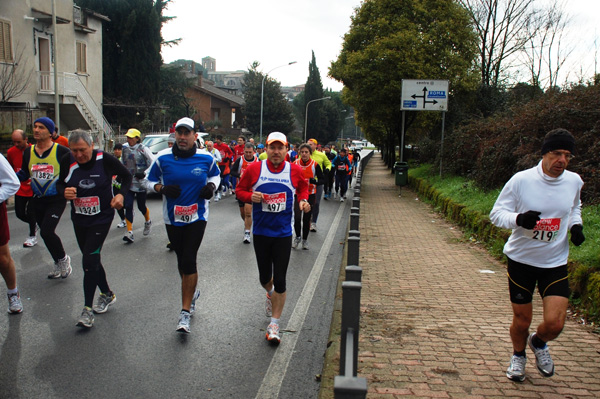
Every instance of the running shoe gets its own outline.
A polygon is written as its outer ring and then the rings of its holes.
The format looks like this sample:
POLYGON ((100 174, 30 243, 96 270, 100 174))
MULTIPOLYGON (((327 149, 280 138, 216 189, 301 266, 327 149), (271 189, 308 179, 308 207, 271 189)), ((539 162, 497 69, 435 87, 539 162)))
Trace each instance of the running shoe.
POLYGON ((272 304, 271 297, 267 291, 266 296, 265 307, 265 311, 266 317, 272 317, 272 304))
POLYGON ((59 263, 60 262, 55 262, 54 265, 54 270, 48 273, 47 277, 49 278, 47 279, 56 279, 61 278, 61 267, 59 263))
POLYGON ((93 325, 94 321, 94 317, 92 309, 88 307, 84 307, 80 317, 77 322, 76 326, 80 327, 91 328, 93 325))
POLYGON ((301 240, 301 237, 295 237, 293 242, 292 247, 295 249, 297 249, 300 244, 301 240))
POLYGON ((232 195, 234 193, 231 187, 229 188, 227 193, 229 194, 227 195, 232 195))
POLYGON ((93 306, 93 309, 94 313, 105 313, 108 309, 109 305, 110 305, 116 302, 116 295, 112 292, 108 294, 101 293, 98 297, 96 305, 93 306))
POLYGON ((251 239, 250 232, 245 232, 244 234, 244 238, 243 242, 246 244, 250 244, 251 243, 251 239))
POLYGON ((61 274, 60 277, 64 279, 66 279, 72 273, 71 260, 70 256, 65 254, 65 258, 62 259, 58 261, 61 270, 61 274))
POLYGON ((505 375, 510 379, 514 381, 520 382, 524 381, 525 377, 525 368, 527 361, 526 356, 519 356, 513 355, 509 366, 505 375))
POLYGON ((144 223, 144 227, 143 234, 144 236, 148 236, 150 234, 152 226, 152 222, 153 221, 149 220, 144 223))
POLYGON ((117 226, 117 228, 125 228, 126 226, 127 225, 125 220, 122 220, 117 226))
POLYGON ((547 345, 543 348, 536 348, 533 344, 532 340, 536 333, 529 334, 528 341, 529 348, 534 352, 536 359, 536 364, 537 368, 541 375, 545 377, 549 377, 553 376, 554 372, 554 364, 549 352, 549 349, 547 345))
POLYGON ((17 314, 22 312, 23 310, 22 301, 21 303, 19 291, 18 293, 7 294, 8 298, 9 305, 8 309, 8 313, 13 314, 17 314))
POLYGON ((340 197, 340 202, 344 202, 344 197, 340 197))
POLYGON ((266 338, 269 342, 276 345, 280 343, 281 339, 279 333, 279 325, 274 323, 270 323, 268 327, 267 326, 266 338))
POLYGON ((308 245, 307 240, 302 240, 302 248, 303 250, 307 250, 309 249, 308 245))
POLYGON ((182 310, 180 313, 179 319, 176 331, 178 331, 184 333, 190 333, 190 313, 182 310))
POLYGON ((37 236, 30 236, 24 241, 23 246, 23 247, 27 248, 28 247, 32 247, 36 245, 38 241, 37 238, 37 236))
POLYGON ((198 289, 196 289, 191 303, 190 310, 190 315, 193 315, 194 311, 195 313, 196 302, 200 295, 200 290, 198 289))
POLYGON ((329 198, 329 194, 325 193, 327 194, 324 194, 323 198, 324 200, 328 200, 329 198))
POLYGON ((129 231, 124 235, 123 240, 124 241, 129 244, 134 242, 134 238, 133 233, 132 231, 129 231))
POLYGON ((310 231, 312 232, 316 232, 317 230, 316 223, 314 222, 312 222, 310 226, 310 231))
POLYGON ((215 195, 215 202, 217 202, 221 200, 221 193, 222 192, 218 191, 217 192, 215 195))

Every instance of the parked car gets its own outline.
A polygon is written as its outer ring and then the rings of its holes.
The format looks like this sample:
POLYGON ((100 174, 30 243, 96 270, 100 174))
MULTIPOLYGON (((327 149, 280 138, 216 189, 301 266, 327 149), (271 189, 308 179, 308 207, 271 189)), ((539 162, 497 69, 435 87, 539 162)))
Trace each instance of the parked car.
POLYGON ((152 153, 155 154, 164 149, 168 148, 168 142, 169 134, 153 134, 151 135, 147 135, 143 138, 142 144, 149 148, 152 153))

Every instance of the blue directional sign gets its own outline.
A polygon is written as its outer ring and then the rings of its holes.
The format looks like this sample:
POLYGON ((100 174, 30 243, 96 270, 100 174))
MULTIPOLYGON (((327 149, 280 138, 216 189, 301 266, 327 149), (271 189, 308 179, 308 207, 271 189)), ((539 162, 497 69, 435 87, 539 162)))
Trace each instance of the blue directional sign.
POLYGON ((401 110, 426 111, 447 111, 448 107, 448 91, 449 83, 445 80, 414 80, 404 79, 402 82, 401 110))

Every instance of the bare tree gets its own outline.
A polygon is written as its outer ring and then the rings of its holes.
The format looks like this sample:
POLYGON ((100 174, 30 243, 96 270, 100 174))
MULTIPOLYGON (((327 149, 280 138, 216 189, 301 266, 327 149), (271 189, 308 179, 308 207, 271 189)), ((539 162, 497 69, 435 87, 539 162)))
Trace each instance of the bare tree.
POLYGON ((534 0, 457 0, 469 12, 480 41, 479 66, 481 73, 481 84, 488 86, 497 86, 502 80, 505 73, 507 60, 517 55, 531 39, 531 35, 538 32, 530 32, 527 28, 532 25, 531 20, 536 17, 536 12, 532 7, 534 0))
POLYGON ((5 103, 25 92, 31 80, 32 74, 32 70, 26 70, 24 66, 20 64, 23 58, 24 50, 17 41, 15 45, 15 56, 11 63, 0 63, 0 104, 5 103))
POLYGON ((532 24, 527 27, 530 38, 528 43, 523 52, 527 68, 531 76, 531 84, 541 88, 545 88, 557 86, 558 82, 559 73, 570 55, 573 51, 573 46, 568 44, 566 48, 563 46, 565 30, 571 19, 564 12, 564 6, 558 1, 554 1, 547 9, 543 10, 534 18, 529 22, 532 24))

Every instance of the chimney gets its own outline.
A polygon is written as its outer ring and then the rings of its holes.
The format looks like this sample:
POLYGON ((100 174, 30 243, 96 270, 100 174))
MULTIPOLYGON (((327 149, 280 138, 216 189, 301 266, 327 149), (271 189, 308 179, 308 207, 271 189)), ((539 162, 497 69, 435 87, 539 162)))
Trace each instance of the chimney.
POLYGON ((200 73, 198 75, 198 86, 202 87, 202 79, 203 75, 204 74, 200 73))
POLYGON ((193 61, 191 61, 191 73, 194 74, 195 74, 195 62, 193 61))

